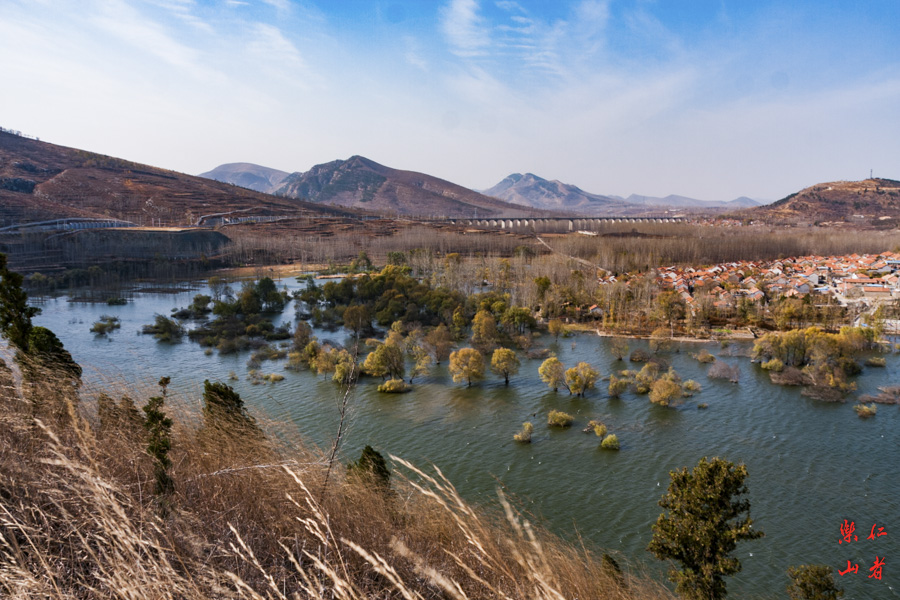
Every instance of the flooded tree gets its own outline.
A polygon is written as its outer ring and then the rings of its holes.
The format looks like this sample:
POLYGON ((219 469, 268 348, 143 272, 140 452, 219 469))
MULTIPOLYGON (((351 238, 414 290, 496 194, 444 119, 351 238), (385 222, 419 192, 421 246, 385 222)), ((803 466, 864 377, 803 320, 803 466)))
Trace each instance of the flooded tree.
POLYGON ((480 380, 484 378, 485 363, 483 355, 477 350, 473 348, 463 348, 450 354, 450 359, 449 368, 454 382, 458 382, 467 381, 467 386, 471 386, 472 382, 480 380))
POLYGON ((494 351, 491 360, 491 369, 495 374, 503 376, 506 384, 508 386, 510 376, 517 374, 520 366, 520 362, 514 350, 506 348, 499 348, 494 351))

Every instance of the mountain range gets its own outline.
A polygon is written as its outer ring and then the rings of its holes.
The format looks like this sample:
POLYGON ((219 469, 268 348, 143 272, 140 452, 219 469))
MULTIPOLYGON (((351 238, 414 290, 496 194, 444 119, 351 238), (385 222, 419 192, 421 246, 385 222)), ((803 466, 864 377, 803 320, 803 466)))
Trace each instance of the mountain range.
POLYGON ((745 197, 722 203, 706 203, 679 196, 659 198, 633 195, 626 198, 588 193, 575 186, 541 178, 532 174, 512 174, 484 194, 426 174, 390 168, 360 156, 317 165, 303 173, 289 173, 246 163, 225 164, 205 174, 225 181, 180 173, 78 149, 56 145, 0 130, 0 226, 53 219, 77 217, 122 219, 141 224, 189 225, 199 223, 200 217, 234 213, 277 216, 326 215, 352 217, 364 214, 469 217, 559 216, 576 213, 600 216, 607 214, 635 215, 665 206, 679 210, 718 207, 742 218, 775 222, 843 222, 885 227, 900 221, 900 181, 875 177, 861 181, 821 183, 805 188, 770 205, 744 208, 756 202, 745 197))
POLYGON ((387 167, 361 156, 353 156, 346 160, 338 160, 315 166, 303 173, 294 173, 286 177, 275 191, 277 195, 306 200, 391 214, 429 216, 479 216, 486 217, 499 216, 514 217, 536 215, 535 210, 495 198, 426 174, 387 167))
POLYGON ((661 197, 644 196, 633 194, 625 198, 613 195, 603 195, 586 192, 576 186, 555 180, 547 180, 531 173, 520 174, 514 173, 483 193, 515 203, 542 208, 553 208, 559 210, 574 211, 596 216, 634 210, 636 206, 662 208, 736 209, 760 206, 759 202, 746 197, 742 197, 731 201, 707 201, 676 195, 661 197))
POLYGON ((392 169, 360 156, 317 165, 306 172, 288 173, 249 163, 234 163, 222 165, 200 175, 263 192, 316 202, 404 214, 431 214, 462 215, 473 214, 475 207, 479 208, 484 216, 520 216, 523 207, 539 210, 595 216, 635 213, 659 208, 682 209, 736 209, 760 206, 760 202, 744 197, 729 201, 706 201, 675 195, 660 197, 633 195, 626 198, 587 192, 574 185, 542 178, 531 173, 509 175, 496 185, 479 193, 421 173, 392 169), (483 196, 502 200, 514 206, 499 205, 483 196), (418 199, 414 204, 409 203, 413 195, 418 199))

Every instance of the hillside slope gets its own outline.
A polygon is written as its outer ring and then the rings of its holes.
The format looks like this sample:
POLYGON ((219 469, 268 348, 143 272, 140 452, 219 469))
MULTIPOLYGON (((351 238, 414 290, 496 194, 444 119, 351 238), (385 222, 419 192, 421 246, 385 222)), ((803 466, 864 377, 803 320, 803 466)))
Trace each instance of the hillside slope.
POLYGON ((390 168, 360 156, 354 156, 346 160, 338 160, 315 166, 305 173, 294 173, 286 178, 276 193, 288 197, 363 209, 383 213, 425 216, 504 217, 527 216, 535 214, 535 210, 487 196, 442 179, 421 173, 390 168))
POLYGON ((249 209, 259 214, 287 215, 298 214, 346 214, 341 210, 265 194, 200 177, 170 171, 81 150, 60 146, 0 131, 0 222, 2 226, 32 221, 77 217, 122 219, 142 224, 190 225, 203 215, 249 209))
POLYGON ((769 205, 748 210, 746 214, 758 219, 813 222, 852 221, 871 221, 876 222, 880 219, 900 217, 900 181, 878 178, 872 178, 860 181, 840 181, 813 185, 769 205))

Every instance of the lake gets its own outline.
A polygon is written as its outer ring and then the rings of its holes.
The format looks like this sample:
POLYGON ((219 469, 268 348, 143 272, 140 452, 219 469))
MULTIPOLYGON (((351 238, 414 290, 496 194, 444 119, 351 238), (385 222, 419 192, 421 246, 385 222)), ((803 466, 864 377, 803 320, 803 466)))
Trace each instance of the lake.
MULTIPOLYGON (((867 368, 856 380, 859 389, 845 404, 828 404, 800 396, 800 389, 776 386, 747 358, 728 356, 739 343, 724 351, 718 344, 686 344, 665 357, 684 379, 696 379, 704 389, 675 409, 652 405, 647 397, 628 392, 620 399, 607 398, 605 381, 583 399, 550 391, 536 373, 541 361, 525 359, 508 387, 495 375, 469 388, 453 383, 444 364, 416 382, 411 394, 378 394, 377 381, 365 377, 352 393, 352 417, 343 452, 343 462, 356 458, 366 444, 422 465, 437 464, 468 500, 484 504, 495 502, 498 485, 553 531, 572 540, 577 536, 662 575, 664 565, 644 550, 652 536, 651 527, 661 511, 657 502, 668 486, 670 470, 695 465, 702 456, 718 456, 747 465, 751 517, 767 537, 739 544, 736 554, 744 568, 727 582, 731 598, 784 597, 788 566, 817 563, 831 565, 848 598, 898 598, 900 561, 900 459, 900 409, 880 404, 875 418, 858 419, 852 407, 858 394, 875 394, 879 386, 899 384, 900 356, 887 355, 887 368, 867 368), (703 348, 742 370, 739 384, 706 378, 706 368, 688 355, 703 348), (599 450, 599 438, 581 431, 589 419, 601 418, 622 443, 620 452, 599 450), (577 420, 570 430, 548 430, 545 419, 552 408, 573 414, 577 420), (529 419, 535 426, 532 445, 516 444, 511 436, 529 419), (855 522, 858 542, 838 544, 843 520, 855 522), (882 581, 867 578, 876 555, 886 559, 882 581), (838 577, 848 560, 859 564, 859 573, 838 577), (889 534, 866 541, 873 523, 889 534)), ((242 395, 250 412, 265 419, 291 422, 304 439, 327 448, 337 430, 339 389, 328 377, 283 370, 283 362, 264 362, 261 371, 283 373, 286 379, 275 384, 253 385, 246 379, 248 353, 207 356, 195 342, 166 345, 137 332, 158 313, 168 315, 172 308, 187 306, 195 293, 209 293, 203 284, 177 294, 135 293, 135 301, 123 306, 69 302, 67 296, 46 300, 35 323, 52 329, 84 369, 86 382, 137 381, 149 390, 162 375, 172 377, 172 390, 196 398, 199 409, 203 379, 226 381, 242 395), (105 314, 120 317, 122 327, 105 339, 90 333, 91 324, 105 314), (230 371, 239 375, 239 381, 227 381, 230 371)), ((568 367, 585 360, 604 375, 638 365, 618 361, 608 352, 608 340, 590 333, 558 340, 540 339, 568 367)), ((345 343, 347 332, 315 331, 319 338, 345 343)), ((294 320, 293 302, 275 322, 294 320)), ((646 342, 629 340, 630 348, 646 348, 646 342)), ((299 285, 292 279, 279 282, 295 290, 299 285)))

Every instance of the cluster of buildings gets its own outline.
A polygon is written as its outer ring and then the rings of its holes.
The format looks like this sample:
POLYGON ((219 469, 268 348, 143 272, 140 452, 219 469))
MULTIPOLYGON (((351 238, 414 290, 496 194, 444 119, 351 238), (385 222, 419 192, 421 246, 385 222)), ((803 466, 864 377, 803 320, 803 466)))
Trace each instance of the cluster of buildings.
MULTIPOLYGON (((885 252, 877 255, 819 256, 807 256, 768 261, 745 261, 725 263, 707 267, 667 267, 657 271, 656 280, 660 288, 677 291, 688 306, 693 306, 699 294, 710 297, 717 309, 734 308, 743 298, 757 303, 766 297, 777 298, 781 296, 801 298, 810 294, 832 295, 841 304, 860 302, 868 304, 900 297, 900 252, 885 252)), ((616 277, 601 278, 600 283, 615 283, 616 277)))

